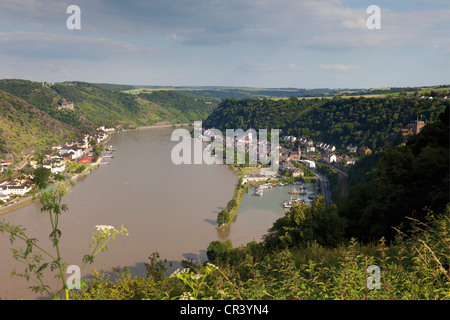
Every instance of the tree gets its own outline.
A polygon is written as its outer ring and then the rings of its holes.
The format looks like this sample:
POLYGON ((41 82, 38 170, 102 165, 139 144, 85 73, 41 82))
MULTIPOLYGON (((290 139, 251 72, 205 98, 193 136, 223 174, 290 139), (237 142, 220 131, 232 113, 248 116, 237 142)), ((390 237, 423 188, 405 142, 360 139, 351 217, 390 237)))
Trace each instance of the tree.
POLYGON ((217 224, 219 225, 226 224, 230 222, 230 214, 228 210, 221 210, 223 211, 219 212, 217 219, 217 224))
POLYGON ((230 211, 234 208, 235 208, 237 204, 235 199, 230 200, 227 204, 227 210, 230 211))
POLYGON ((231 240, 228 239, 223 242, 219 241, 219 240, 211 242, 209 245, 207 249, 207 257, 209 261, 214 262, 221 260, 221 261, 226 260, 233 247, 231 240))
POLYGON ((286 248, 301 247, 306 245, 315 241, 319 244, 326 246, 336 246, 343 240, 344 230, 343 220, 339 217, 336 205, 328 206, 323 196, 319 196, 312 205, 301 204, 295 205, 286 213, 284 217, 277 220, 269 230, 267 235, 264 238, 264 242, 268 248, 286 248))
POLYGON ((46 187, 46 184, 50 176, 51 172, 51 170, 42 166, 38 167, 33 171, 34 180, 38 188, 42 189, 46 187))

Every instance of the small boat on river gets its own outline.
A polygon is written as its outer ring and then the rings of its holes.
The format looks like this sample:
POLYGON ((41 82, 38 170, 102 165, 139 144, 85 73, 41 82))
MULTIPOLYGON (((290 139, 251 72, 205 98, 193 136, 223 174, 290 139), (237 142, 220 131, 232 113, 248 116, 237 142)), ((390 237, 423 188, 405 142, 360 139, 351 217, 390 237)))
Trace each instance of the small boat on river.
POLYGON ((254 191, 253 196, 262 196, 263 194, 263 188, 259 187, 261 186, 256 186, 254 191))
POLYGON ((304 203, 306 202, 302 199, 296 198, 298 199, 293 199, 292 196, 290 200, 286 200, 282 202, 282 207, 285 208, 290 208, 294 205, 297 204, 304 203))

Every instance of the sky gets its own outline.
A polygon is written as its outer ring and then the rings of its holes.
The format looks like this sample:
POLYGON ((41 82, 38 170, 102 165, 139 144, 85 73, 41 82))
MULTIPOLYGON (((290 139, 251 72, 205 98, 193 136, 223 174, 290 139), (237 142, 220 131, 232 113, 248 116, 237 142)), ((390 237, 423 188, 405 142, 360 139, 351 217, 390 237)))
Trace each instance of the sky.
POLYGON ((165 86, 220 86, 274 88, 370 88, 445 85, 450 83, 450 0, 414 0, 136 0, 0 0, 0 79, 15 78, 47 82, 80 81, 100 83, 165 86), (73 11, 66 12, 71 4, 80 7, 79 20, 74 20, 73 11), (366 11, 371 4, 380 7, 379 16, 375 17, 373 11, 366 11), (379 29, 368 28, 368 21, 379 21, 379 29), (80 21, 80 29, 67 28, 75 21, 80 21))

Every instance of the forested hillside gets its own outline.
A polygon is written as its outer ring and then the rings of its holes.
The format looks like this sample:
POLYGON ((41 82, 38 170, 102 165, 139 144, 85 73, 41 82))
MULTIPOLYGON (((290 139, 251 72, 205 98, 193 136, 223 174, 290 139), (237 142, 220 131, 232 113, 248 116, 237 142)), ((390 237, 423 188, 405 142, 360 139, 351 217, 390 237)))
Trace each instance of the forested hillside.
POLYGON ((140 93, 137 97, 152 102, 159 105, 181 122, 190 123, 197 120, 203 120, 207 118, 220 101, 219 99, 211 98, 193 97, 176 91, 164 90, 154 91, 151 93, 140 93))
POLYGON ((449 147, 449 106, 436 122, 427 124, 420 133, 409 138, 406 143, 395 147, 386 148, 378 153, 366 157, 350 169, 349 173, 353 186, 347 199, 343 203, 340 209, 340 215, 345 219, 347 227, 346 233, 348 237, 356 237, 361 240, 368 241, 382 237, 392 240, 396 232, 392 227, 402 225, 408 231, 411 220, 405 217, 409 217, 423 221, 429 210, 436 212, 444 212, 450 202, 449 177, 450 168, 449 147))
POLYGON ((221 130, 241 128, 245 130, 251 127, 257 129, 281 129, 284 134, 313 139, 315 141, 323 141, 342 149, 349 144, 368 147, 374 150, 384 146, 389 134, 401 129, 411 121, 420 118, 425 121, 436 121, 439 115, 449 103, 446 99, 422 99, 415 97, 368 98, 364 97, 354 98, 345 98, 335 97, 331 99, 324 98, 308 99, 292 98, 280 100, 262 99, 226 99, 218 106, 203 124, 205 128, 217 128, 221 130))
POLYGON ((29 151, 35 148, 54 144, 64 139, 74 138, 78 132, 75 128, 61 122, 49 116, 48 114, 27 102, 15 96, 0 90, 0 156, 8 155, 10 159, 14 160, 16 156, 25 151, 29 151))
POLYGON ((63 141, 69 136, 73 137, 80 134, 91 133, 99 126, 114 127, 119 124, 126 128, 130 127, 150 125, 160 122, 181 123, 186 123, 205 119, 216 105, 217 101, 213 103, 203 99, 198 99, 179 93, 169 95, 162 93, 145 94, 138 96, 121 92, 113 88, 119 88, 123 90, 124 86, 97 85, 83 82, 68 82, 51 84, 14 79, 0 80, 0 89, 2 93, 0 97, 2 126, 3 132, 0 138, 0 159, 8 153, 17 155, 27 148, 35 147, 40 143, 63 141), (71 107, 61 107, 64 102, 68 103, 71 107), (19 136, 22 131, 28 134, 19 136), (30 109, 35 113, 30 116, 30 109), (33 128, 28 127, 33 124, 33 128))

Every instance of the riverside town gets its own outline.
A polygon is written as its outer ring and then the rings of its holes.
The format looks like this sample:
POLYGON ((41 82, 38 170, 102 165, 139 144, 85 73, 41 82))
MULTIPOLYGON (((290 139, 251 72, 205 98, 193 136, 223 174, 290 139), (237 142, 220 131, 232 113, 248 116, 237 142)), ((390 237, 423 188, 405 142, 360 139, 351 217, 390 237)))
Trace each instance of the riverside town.
POLYGON ((64 143, 48 147, 44 152, 34 150, 25 155, 22 159, 13 163, 12 160, 1 160, 0 173, 7 175, 9 172, 9 178, 0 179, 0 209, 14 209, 32 199, 36 193, 40 182, 48 178, 50 183, 54 181, 68 180, 75 182, 79 177, 88 173, 96 166, 109 163, 105 159, 113 158, 113 150, 111 146, 105 146, 111 134, 122 128, 105 128, 105 126, 99 126, 94 135, 84 135, 83 139, 68 141, 64 143))

